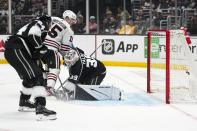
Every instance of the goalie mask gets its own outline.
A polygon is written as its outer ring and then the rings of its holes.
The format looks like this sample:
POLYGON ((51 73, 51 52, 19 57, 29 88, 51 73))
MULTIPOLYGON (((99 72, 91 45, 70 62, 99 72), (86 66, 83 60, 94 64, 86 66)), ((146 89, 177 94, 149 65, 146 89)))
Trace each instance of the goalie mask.
POLYGON ((64 64, 67 66, 72 66, 79 60, 79 56, 75 50, 71 49, 71 50, 65 52, 64 59, 64 64))

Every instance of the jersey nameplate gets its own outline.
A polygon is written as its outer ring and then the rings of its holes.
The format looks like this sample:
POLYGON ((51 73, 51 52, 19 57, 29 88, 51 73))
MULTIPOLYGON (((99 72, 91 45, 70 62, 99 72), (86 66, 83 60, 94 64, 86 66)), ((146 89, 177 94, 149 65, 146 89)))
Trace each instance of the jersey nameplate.
POLYGON ((60 21, 55 19, 54 18, 53 22, 58 24, 64 29, 68 28, 60 21))

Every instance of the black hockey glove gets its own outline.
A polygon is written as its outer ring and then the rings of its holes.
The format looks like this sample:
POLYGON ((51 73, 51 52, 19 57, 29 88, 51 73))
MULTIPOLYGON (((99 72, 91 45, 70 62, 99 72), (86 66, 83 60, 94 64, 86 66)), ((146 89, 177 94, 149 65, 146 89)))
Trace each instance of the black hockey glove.
POLYGON ((42 46, 34 51, 33 55, 33 59, 42 59, 43 56, 47 53, 48 49, 47 47, 43 45, 44 46, 42 46))

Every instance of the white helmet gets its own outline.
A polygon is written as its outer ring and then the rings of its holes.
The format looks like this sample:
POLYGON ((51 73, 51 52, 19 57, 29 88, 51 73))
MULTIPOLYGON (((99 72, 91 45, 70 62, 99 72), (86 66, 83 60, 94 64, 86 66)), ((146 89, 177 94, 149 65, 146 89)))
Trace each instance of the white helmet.
POLYGON ((67 66, 71 66, 75 64, 79 59, 79 55, 78 54, 74 49, 70 49, 70 50, 65 52, 64 59, 64 64, 67 66))
POLYGON ((63 19, 65 19, 67 17, 75 23, 77 22, 77 18, 75 13, 74 12, 70 10, 65 10, 67 11, 64 11, 63 15, 63 19))

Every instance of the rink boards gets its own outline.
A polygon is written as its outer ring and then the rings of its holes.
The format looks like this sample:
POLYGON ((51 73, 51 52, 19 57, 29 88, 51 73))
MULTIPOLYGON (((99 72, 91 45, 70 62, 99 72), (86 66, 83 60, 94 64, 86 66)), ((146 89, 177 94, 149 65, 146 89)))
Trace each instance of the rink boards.
MULTIPOLYGON (((126 35, 76 35, 75 34, 73 43, 75 46, 83 49, 87 55, 91 55, 96 58, 100 60, 107 66, 117 66, 138 67, 146 67, 146 61, 147 61, 146 57, 147 47, 147 43, 146 36, 140 36, 134 35, 130 36, 126 35)), ((4 57, 4 50, 3 46, 2 41, 5 41, 8 37, 8 35, 0 35, 0 64, 2 64, 7 63, 7 62, 4 57)), ((191 37, 192 44, 190 46, 192 53, 196 59, 197 57, 197 37, 191 37)))

